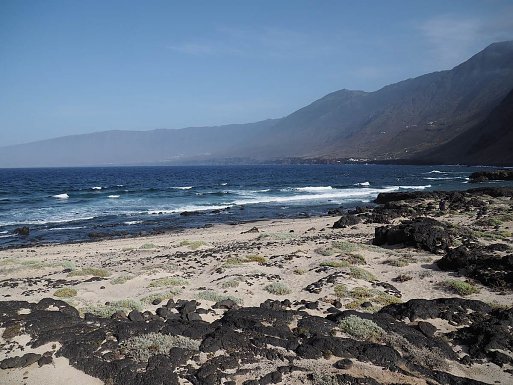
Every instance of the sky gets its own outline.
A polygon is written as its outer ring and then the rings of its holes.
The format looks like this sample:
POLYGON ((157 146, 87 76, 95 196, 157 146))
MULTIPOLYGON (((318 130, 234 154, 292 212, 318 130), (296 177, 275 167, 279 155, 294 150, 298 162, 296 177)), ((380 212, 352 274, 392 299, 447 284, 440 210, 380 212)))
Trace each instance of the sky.
POLYGON ((358 0, 246 0, 186 1, 44 0, 1 0, 0 5, 0 146, 22 143, 60 136, 110 130, 143 130, 251 122, 285 116, 327 94, 343 88, 374 91, 388 84, 427 73, 452 68, 495 41, 513 40, 513 0, 358 0))

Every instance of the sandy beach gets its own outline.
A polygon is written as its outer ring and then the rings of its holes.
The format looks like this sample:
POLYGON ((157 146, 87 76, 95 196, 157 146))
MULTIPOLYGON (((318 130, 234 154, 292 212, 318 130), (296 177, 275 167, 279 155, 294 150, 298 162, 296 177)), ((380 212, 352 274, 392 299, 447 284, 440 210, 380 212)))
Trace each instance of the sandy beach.
MULTIPOLYGON (((116 311, 121 319, 132 311, 156 313, 169 299, 195 301, 200 320, 211 323, 222 318, 227 309, 212 306, 220 301, 231 300, 239 307, 258 307, 266 300, 288 300, 287 309, 322 318, 336 311, 352 309, 365 314, 374 314, 385 306, 415 299, 462 298, 481 301, 495 308, 511 306, 513 298, 512 290, 492 288, 471 279, 472 293, 459 293, 451 284, 454 280, 467 281, 455 271, 442 271, 436 263, 443 253, 398 245, 373 246, 376 228, 384 225, 361 220, 343 228, 333 228, 340 215, 301 219, 264 221, 235 225, 219 225, 151 236, 73 244, 49 245, 0 251, 0 300, 36 302, 48 297, 65 301, 80 312, 109 317, 116 311)), ((0 371, 0 382, 7 384, 69 384, 72 377, 74 384, 100 384, 105 382, 72 368, 65 357, 57 357, 49 365, 14 368, 0 371)), ((423 198, 407 202, 405 206, 421 210, 438 221, 462 228, 473 228, 478 235, 475 221, 478 209, 438 211, 433 199, 423 198)), ((506 383, 512 379, 511 374, 493 363, 476 363, 471 366, 453 362, 447 370, 454 375, 488 383, 506 383)), ((0 360, 30 352, 41 354, 60 350, 57 341, 38 348, 29 347, 30 337, 22 331, 10 338, 5 323, 0 330, 0 360)), ((380 383, 428 383, 424 377, 377 370, 375 364, 357 362, 348 373, 356 377, 372 377, 380 383)), ((509 247, 513 245, 510 231, 513 227, 510 216, 501 223, 479 231, 491 231, 503 235, 501 239, 483 236, 479 241, 484 245, 499 242, 509 247)), ((488 210, 484 218, 511 212, 512 204, 509 196, 494 198, 484 195, 488 210)), ((327 357, 326 362, 303 360, 304 369, 325 368, 326 373, 331 373, 334 359, 327 357)), ((266 373, 263 363, 260 368, 232 378, 238 384, 266 373)), ((462 327, 442 319, 431 321, 442 334, 462 327)), ((300 383, 307 380, 300 374, 284 376, 281 383, 300 383)), ((387 226, 398 225, 407 218, 403 215, 393 219, 387 226)), ((180 376, 180 383, 192 383, 180 376)))

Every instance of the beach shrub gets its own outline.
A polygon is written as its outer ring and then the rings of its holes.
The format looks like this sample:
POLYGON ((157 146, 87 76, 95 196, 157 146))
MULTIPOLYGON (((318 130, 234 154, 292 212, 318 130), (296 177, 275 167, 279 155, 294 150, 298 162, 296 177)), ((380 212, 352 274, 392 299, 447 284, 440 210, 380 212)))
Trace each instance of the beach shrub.
POLYGON ((99 317, 108 318, 118 311, 122 311, 128 313, 132 310, 136 310, 140 311, 142 308, 142 303, 138 300, 126 299, 124 300, 114 301, 103 304, 98 304, 88 305, 82 308, 81 311, 82 314, 89 313, 93 314, 99 317))
POLYGON ((295 275, 303 275, 307 273, 308 272, 304 269, 298 268, 296 269, 294 269, 293 272, 295 275))
POLYGON ((335 296, 337 296, 339 298, 343 298, 348 296, 348 289, 346 285, 342 284, 339 284, 334 286, 334 290, 335 296))
POLYGON ((479 289, 473 284, 469 282, 457 280, 448 280, 444 282, 444 286, 449 290, 456 293, 461 296, 465 296, 478 293, 479 289))
POLYGON ((72 288, 62 288, 55 291, 54 294, 55 297, 64 298, 69 298, 73 297, 77 295, 77 290, 76 290, 72 288))
POLYGON ((174 288, 164 292, 154 293, 144 297, 139 300, 143 303, 147 304, 151 304, 153 301, 158 300, 162 301, 170 299, 181 293, 181 290, 178 288, 174 288))
POLYGON ((324 247, 320 247, 322 248, 317 248, 313 251, 316 253, 323 256, 330 256, 336 253, 336 250, 332 249, 334 248, 324 247))
POLYGON ((342 260, 339 260, 335 261, 327 261, 320 263, 320 266, 338 268, 343 268, 351 266, 351 265, 348 261, 342 260))
POLYGON ((383 337, 385 333, 383 329, 374 322, 373 321, 361 318, 355 315, 350 315, 339 322, 339 327, 343 332, 348 334, 358 339, 378 341, 383 337))
POLYGON ((221 288, 231 288, 238 287, 240 283, 241 282, 237 279, 233 279, 225 281, 220 284, 221 288))
POLYGON ((205 290, 198 293, 197 298, 200 299, 213 302, 217 302, 229 299, 235 302, 240 305, 243 303, 242 299, 233 296, 221 294, 216 292, 212 290, 205 290))
POLYGON ((250 256, 246 256, 244 262, 256 262, 260 264, 263 264, 268 262, 268 260, 265 256, 257 255, 248 255, 250 256))
POLYGON ((362 264, 366 264, 366 260, 365 259, 362 255, 355 253, 349 253, 346 257, 346 259, 350 264, 354 264, 358 265, 362 264))
POLYGON ((151 357, 158 354, 168 355, 171 348, 176 347, 191 350, 198 350, 201 343, 201 341, 178 335, 175 336, 152 332, 147 334, 132 337, 124 341, 120 344, 126 355, 139 362, 146 362, 151 357))
POLYGON ((149 250, 159 247, 152 243, 146 243, 142 245, 139 248, 142 250, 149 250))
POLYGON ((86 267, 81 269, 72 271, 68 274, 69 277, 74 276, 86 276, 90 275, 92 276, 105 278, 110 276, 111 274, 108 270, 101 268, 86 267))
POLYGON ((383 336, 383 342, 401 352, 403 356, 420 365, 425 366, 431 369, 446 370, 448 369, 448 365, 444 359, 444 355, 439 348, 435 347, 428 348, 415 346, 404 337, 395 333, 388 333, 383 336))
POLYGON ((120 276, 119 276, 110 280, 111 284, 115 285, 122 284, 123 284, 136 277, 133 275, 122 275, 120 276))
POLYGON ((350 276, 356 279, 360 279, 368 281, 376 281, 377 279, 373 274, 362 268, 356 267, 350 267, 350 276))
POLYGON ((203 241, 198 240, 194 241, 186 240, 182 240, 179 245, 179 246, 183 247, 183 246, 187 247, 192 250, 196 250, 203 246, 204 246, 207 244, 203 241))
POLYGON ((185 285, 189 282, 188 281, 182 278, 178 277, 162 277, 164 278, 153 279, 148 286, 151 287, 158 287, 177 286, 181 286, 185 285))
POLYGON ((65 261, 61 261, 60 264, 64 269, 75 270, 76 268, 75 262, 67 260, 63 260, 65 261))
POLYGON ((280 282, 274 282, 264 287, 265 290, 270 293, 276 295, 283 295, 290 294, 291 292, 290 288, 284 284, 280 282))
POLYGON ((342 241, 333 241, 332 243, 332 247, 343 252, 348 253, 354 252, 358 250, 359 248, 360 247, 356 244, 351 242, 340 240, 342 241))

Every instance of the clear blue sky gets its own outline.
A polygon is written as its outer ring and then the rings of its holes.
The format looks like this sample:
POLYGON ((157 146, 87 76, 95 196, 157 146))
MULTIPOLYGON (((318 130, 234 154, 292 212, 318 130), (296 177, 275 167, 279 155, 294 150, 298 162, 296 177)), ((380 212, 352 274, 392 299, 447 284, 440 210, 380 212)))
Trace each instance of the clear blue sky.
POLYGON ((513 39, 513 2, 497 0, 407 0, 401 1, 283 0, 149 1, 67 0, 57 1, 1 0, 0 5, 0 146, 64 135, 116 129, 142 130, 255 121, 284 116, 330 92, 343 88, 373 91, 387 84, 433 71, 451 68, 494 41, 513 39))

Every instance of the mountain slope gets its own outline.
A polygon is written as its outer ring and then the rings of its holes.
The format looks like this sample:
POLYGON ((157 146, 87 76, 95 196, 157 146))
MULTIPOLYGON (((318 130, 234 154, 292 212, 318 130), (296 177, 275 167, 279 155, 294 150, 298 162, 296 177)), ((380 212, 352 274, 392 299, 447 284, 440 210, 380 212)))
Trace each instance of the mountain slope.
POLYGON ((247 124, 239 124, 211 127, 197 127, 181 129, 164 129, 148 131, 109 131, 80 135, 74 135, 25 144, 0 148, 0 167, 28 167, 37 166, 41 167, 68 166, 127 165, 148 164, 179 163, 185 160, 200 160, 207 159, 220 154, 229 154, 252 138, 258 130, 275 124, 275 120, 270 119, 265 121, 247 124))
POLYGON ((439 163, 487 164, 500 165, 513 165, 513 89, 500 104, 490 113, 488 117, 481 122, 444 145, 418 157, 420 161, 439 163))
POLYGON ((513 87, 513 41, 491 45, 462 64, 451 70, 432 73, 387 86, 375 92, 338 91, 323 98, 281 120, 266 133, 267 140, 252 152, 254 156, 271 157, 294 156, 299 157, 361 157, 379 159, 400 158, 449 141, 484 118, 513 87), (285 149, 280 143, 287 143, 285 149))
POLYGON ((452 70, 436 72, 392 84, 374 92, 342 90, 334 92, 283 118, 254 123, 175 130, 131 131, 113 131, 65 137, 22 145, 0 148, 0 167, 41 166, 56 166, 189 163, 195 162, 251 160, 272 160, 284 158, 361 158, 380 160, 414 158, 451 141, 482 122, 513 88, 513 41, 492 44, 452 70))

